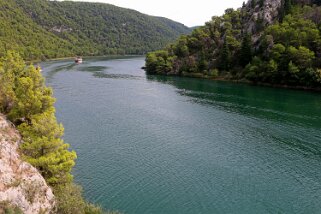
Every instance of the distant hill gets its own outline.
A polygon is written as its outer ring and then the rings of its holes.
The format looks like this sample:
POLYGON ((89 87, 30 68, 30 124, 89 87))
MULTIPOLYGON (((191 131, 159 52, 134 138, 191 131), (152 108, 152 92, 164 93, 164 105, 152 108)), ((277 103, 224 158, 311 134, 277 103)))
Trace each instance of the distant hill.
POLYGON ((188 34, 191 30, 184 25, 165 18, 159 17, 148 16, 133 10, 117 7, 109 4, 63 1, 64 2, 41 0, 0 0, 0 52, 9 49, 17 50, 27 59, 40 59, 79 55, 133 54, 143 54, 149 51, 158 49, 173 41, 182 34, 188 34))

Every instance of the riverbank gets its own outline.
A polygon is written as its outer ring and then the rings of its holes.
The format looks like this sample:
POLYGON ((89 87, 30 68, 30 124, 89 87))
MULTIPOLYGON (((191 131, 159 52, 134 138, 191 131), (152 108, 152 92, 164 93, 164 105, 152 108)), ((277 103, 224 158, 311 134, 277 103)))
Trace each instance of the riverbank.
POLYGON ((191 78, 204 79, 216 81, 229 82, 244 84, 252 85, 255 86, 268 87, 285 89, 298 90, 317 92, 321 92, 321 87, 315 87, 317 88, 302 86, 293 86, 289 85, 275 84, 259 82, 255 82, 244 79, 234 79, 230 76, 217 76, 205 75, 202 73, 189 73, 185 72, 181 74, 180 75, 172 73, 164 74, 147 74, 150 75, 169 76, 173 76, 191 78))
MULTIPOLYGON (((34 60, 26 60, 26 63, 32 63, 34 64, 44 62, 48 62, 53 61, 53 62, 57 61, 70 60, 74 60, 76 56, 65 56, 67 57, 51 58, 43 60, 38 59, 34 60)), ((111 58, 128 57, 138 57, 142 56, 143 57, 145 55, 100 55, 96 56, 93 55, 89 56, 80 56, 84 59, 97 58, 111 58)))

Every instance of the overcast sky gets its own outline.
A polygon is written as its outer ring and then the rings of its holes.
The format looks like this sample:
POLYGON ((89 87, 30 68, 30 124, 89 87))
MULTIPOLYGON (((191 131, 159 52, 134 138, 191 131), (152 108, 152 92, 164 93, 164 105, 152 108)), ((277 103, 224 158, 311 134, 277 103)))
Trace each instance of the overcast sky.
POLYGON ((99 2, 103 2, 112 4, 117 6, 134 9, 146 14, 165 17, 182 23, 190 27, 194 26, 203 25, 205 22, 210 20, 213 15, 222 15, 226 8, 236 8, 241 7, 244 0, 179 0, 117 0, 78 0, 76 1, 99 2))

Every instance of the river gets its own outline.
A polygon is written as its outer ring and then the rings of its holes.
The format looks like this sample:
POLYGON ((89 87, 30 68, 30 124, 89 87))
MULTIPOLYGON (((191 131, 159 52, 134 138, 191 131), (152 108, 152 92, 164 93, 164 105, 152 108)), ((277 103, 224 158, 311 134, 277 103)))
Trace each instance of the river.
POLYGON ((75 181, 83 186, 85 195, 89 201, 100 204, 106 209, 122 211, 127 214, 190 214, 235 213, 239 214, 276 213, 321 213, 321 93, 262 87, 198 79, 160 76, 146 76, 144 71, 140 69, 144 64, 144 57, 106 58, 86 58, 83 64, 77 65, 68 60, 47 62, 42 64, 47 84, 52 87, 56 98, 57 118, 65 127, 65 140, 78 155, 77 163, 74 170, 75 181))

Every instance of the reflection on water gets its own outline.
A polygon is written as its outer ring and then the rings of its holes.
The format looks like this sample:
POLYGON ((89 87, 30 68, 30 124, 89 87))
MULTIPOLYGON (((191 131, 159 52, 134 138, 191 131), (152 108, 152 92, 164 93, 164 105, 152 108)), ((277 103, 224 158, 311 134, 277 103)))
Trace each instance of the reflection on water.
POLYGON ((103 78, 119 79, 136 80, 143 79, 145 78, 137 76, 125 74, 111 74, 99 72, 95 72, 94 75, 94 77, 103 78))
MULTIPOLYGON (((169 84, 178 88, 177 93, 181 95, 190 97, 189 102, 215 107, 227 112, 232 112, 261 118, 267 120, 272 120, 284 124, 292 125, 294 132, 299 125, 310 126, 314 129, 315 133, 319 133, 321 125, 321 102, 319 94, 312 92, 308 93, 300 91, 277 89, 263 87, 251 86, 243 84, 231 84, 227 83, 215 84, 210 80, 206 80, 152 75, 147 77, 148 80, 160 82, 164 84, 169 84)), ((314 142, 307 141, 301 138, 295 139, 279 140, 281 142, 294 149, 299 150, 307 154, 321 156, 320 137, 314 142)))
POLYGON ((119 210, 128 213, 182 213, 186 214, 205 213, 319 213, 321 197, 321 95, 317 93, 260 87, 197 79, 160 76, 148 76, 140 69, 144 64, 144 58, 92 58, 79 65, 66 61, 51 62, 43 64, 48 83, 54 87, 58 119, 66 126, 65 140, 78 152, 78 159, 74 172, 76 181, 83 185, 86 197, 91 201, 100 203, 107 209, 119 210))
POLYGON ((181 95, 191 97, 190 101, 197 103, 216 107, 218 106, 227 111, 236 112, 243 114, 252 114, 256 117, 260 116, 264 118, 278 120, 285 123, 289 122, 294 123, 302 122, 304 124, 314 125, 316 128, 320 128, 321 113, 319 113, 321 109, 321 104, 320 95, 317 93, 292 90, 277 89, 265 87, 252 86, 244 84, 224 83, 214 82, 210 80, 205 80, 186 78, 159 76, 147 76, 147 79, 151 81, 157 81, 166 84, 174 85, 178 89, 177 92, 181 95))
POLYGON ((81 67, 78 69, 79 71, 90 72, 100 72, 104 71, 108 69, 108 67, 104 66, 85 66, 81 67))

